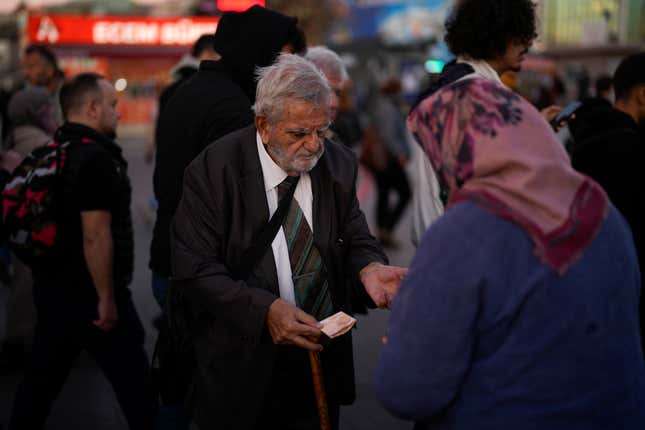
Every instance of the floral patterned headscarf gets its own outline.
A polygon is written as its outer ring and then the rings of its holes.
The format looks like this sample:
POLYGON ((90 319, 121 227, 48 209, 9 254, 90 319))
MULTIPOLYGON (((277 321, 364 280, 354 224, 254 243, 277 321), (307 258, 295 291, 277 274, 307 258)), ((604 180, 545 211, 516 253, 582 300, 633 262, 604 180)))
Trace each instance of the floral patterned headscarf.
POLYGON ((501 217, 520 225, 532 238, 538 258, 562 275, 595 237, 607 214, 608 199, 601 187, 592 180, 574 170, 564 149, 542 115, 525 100, 496 82, 478 78, 458 81, 441 89, 418 105, 408 116, 408 127, 429 158, 443 187, 449 191, 448 207, 464 200, 468 200, 501 217))

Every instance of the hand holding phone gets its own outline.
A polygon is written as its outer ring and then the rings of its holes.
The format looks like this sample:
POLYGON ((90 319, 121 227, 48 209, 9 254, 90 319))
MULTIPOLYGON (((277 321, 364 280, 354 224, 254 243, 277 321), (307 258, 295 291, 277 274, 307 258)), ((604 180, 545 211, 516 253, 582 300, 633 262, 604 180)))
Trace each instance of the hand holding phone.
POLYGON ((557 130, 558 128, 563 126, 572 119, 574 115, 576 110, 582 106, 582 102, 578 101, 573 101, 560 111, 551 122, 552 127, 557 130))

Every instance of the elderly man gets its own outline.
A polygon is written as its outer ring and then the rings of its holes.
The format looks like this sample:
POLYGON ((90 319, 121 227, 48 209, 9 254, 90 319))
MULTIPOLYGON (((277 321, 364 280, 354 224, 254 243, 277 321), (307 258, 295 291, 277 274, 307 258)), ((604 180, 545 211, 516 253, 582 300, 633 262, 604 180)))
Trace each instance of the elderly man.
MULTIPOLYGON (((323 139, 331 119, 332 91, 322 73, 308 61, 292 54, 282 54, 275 64, 261 70, 255 106, 255 124, 232 133, 215 142, 191 163, 185 174, 183 195, 172 225, 173 270, 177 288, 187 300, 197 355, 196 383, 190 403, 195 421, 201 429, 214 428, 257 429, 262 428, 319 429, 307 351, 322 351, 317 321, 338 311, 352 312, 352 297, 360 297, 370 306, 388 307, 406 270, 384 265, 388 260, 369 231, 355 195, 357 160, 347 148, 323 139), (246 250, 253 245, 280 203, 294 192, 286 217, 256 266, 244 271, 246 250)), ((339 404, 350 404, 355 398, 351 335, 334 339, 321 353, 325 385, 333 427, 337 429, 339 404)))

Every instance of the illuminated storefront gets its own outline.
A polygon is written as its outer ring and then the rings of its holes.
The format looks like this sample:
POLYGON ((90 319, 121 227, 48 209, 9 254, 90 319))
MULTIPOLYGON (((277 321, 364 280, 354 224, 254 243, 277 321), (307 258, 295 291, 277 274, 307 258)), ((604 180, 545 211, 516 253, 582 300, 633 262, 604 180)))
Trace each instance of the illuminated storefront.
POLYGON ((543 14, 542 18, 543 28, 543 40, 547 46, 599 47, 610 45, 642 45, 645 41, 645 1, 638 0, 542 0, 543 14))
POLYGON ((218 17, 184 17, 170 18, 60 15, 30 15, 24 33, 26 43, 47 44, 56 52, 67 77, 85 71, 96 71, 116 83, 120 94, 122 124, 150 124, 155 115, 157 93, 170 78, 169 72, 179 59, 188 52, 196 39, 203 34, 213 34, 217 26, 218 17))

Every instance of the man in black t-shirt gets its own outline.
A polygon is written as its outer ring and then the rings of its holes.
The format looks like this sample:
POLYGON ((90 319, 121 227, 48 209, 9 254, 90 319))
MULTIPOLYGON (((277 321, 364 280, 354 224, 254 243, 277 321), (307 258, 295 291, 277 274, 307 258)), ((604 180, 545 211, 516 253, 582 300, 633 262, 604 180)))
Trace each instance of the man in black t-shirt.
POLYGON ((51 407, 78 355, 84 348, 95 359, 112 386, 131 429, 151 429, 154 402, 148 387, 148 360, 143 346, 144 332, 128 289, 133 270, 133 239, 130 209, 131 189, 120 147, 113 140, 119 117, 115 90, 109 82, 96 74, 82 74, 65 84, 61 92, 61 104, 67 121, 56 133, 55 140, 60 143, 70 142, 67 159, 54 195, 58 211, 58 231, 53 255, 43 264, 34 267, 34 295, 38 317, 32 358, 14 401, 10 429, 39 429, 43 426, 51 407))

